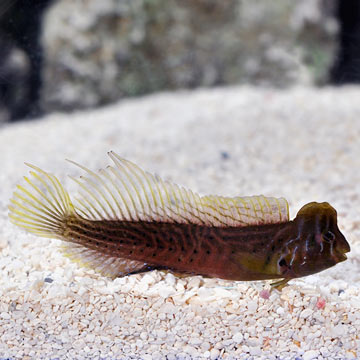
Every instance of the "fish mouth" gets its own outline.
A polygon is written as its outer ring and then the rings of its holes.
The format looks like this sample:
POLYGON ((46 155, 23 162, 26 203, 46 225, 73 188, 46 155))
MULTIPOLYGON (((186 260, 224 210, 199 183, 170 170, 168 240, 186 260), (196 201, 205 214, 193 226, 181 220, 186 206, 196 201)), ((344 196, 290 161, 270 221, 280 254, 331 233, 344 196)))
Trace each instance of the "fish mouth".
POLYGON ((340 262, 347 260, 347 256, 346 253, 348 253, 351 251, 350 246, 346 240, 340 245, 340 243, 335 250, 334 248, 334 255, 335 261, 340 262))
POLYGON ((338 253, 335 259, 338 262, 342 262, 346 260, 347 260, 347 255, 344 253, 338 253))

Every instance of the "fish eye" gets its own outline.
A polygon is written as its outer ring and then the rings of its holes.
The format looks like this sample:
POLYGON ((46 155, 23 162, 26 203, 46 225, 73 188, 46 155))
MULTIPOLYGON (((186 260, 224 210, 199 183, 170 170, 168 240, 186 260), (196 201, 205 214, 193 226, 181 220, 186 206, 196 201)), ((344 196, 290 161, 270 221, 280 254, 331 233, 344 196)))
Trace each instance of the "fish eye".
POLYGON ((287 266, 286 260, 285 259, 281 259, 279 262, 279 265, 280 267, 287 266))
POLYGON ((333 232, 329 231, 328 231, 323 235, 323 239, 328 242, 330 242, 334 240, 335 238, 335 236, 333 232))

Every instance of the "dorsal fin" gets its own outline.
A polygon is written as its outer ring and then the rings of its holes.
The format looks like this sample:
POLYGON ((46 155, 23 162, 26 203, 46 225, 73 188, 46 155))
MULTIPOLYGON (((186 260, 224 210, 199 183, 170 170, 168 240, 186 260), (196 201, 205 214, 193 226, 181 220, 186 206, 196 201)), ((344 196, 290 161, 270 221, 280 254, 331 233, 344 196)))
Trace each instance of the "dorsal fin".
POLYGON ((79 179, 73 178, 80 186, 80 195, 75 203, 76 211, 85 218, 96 220, 160 221, 165 222, 188 223, 218 227, 231 226, 245 226, 285 222, 289 220, 288 205, 286 199, 261 196, 239 197, 205 196, 201 197, 198 194, 144 171, 136 165, 118 156, 113 152, 108 153, 115 164, 102 169, 96 173, 76 163, 71 162, 83 169, 87 173, 79 179))

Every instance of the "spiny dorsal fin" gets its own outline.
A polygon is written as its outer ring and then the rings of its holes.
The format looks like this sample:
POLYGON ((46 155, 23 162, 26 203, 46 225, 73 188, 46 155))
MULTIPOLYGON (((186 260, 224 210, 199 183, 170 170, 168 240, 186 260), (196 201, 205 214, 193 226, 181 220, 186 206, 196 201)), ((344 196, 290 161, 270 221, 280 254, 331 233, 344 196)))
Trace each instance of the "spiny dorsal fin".
POLYGON ((144 171, 136 165, 118 156, 113 151, 108 154, 115 164, 100 170, 96 173, 76 163, 71 162, 83 169, 87 174, 79 179, 72 178, 80 185, 79 196, 75 205, 77 212, 87 218, 97 220, 159 221, 164 222, 191 223, 217 227, 232 226, 236 227, 284 222, 289 220, 287 200, 280 198, 257 196, 245 197, 199 196, 198 194, 144 171))

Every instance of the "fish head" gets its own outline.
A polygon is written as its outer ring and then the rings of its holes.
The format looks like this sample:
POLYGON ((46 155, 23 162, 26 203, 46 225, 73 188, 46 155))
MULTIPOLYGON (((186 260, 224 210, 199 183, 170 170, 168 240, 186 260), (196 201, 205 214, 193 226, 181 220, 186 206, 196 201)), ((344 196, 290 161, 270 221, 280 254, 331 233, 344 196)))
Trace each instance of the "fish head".
POLYGON ((337 223, 337 212, 329 203, 325 202, 322 203, 312 202, 302 206, 293 222, 292 233, 288 236, 280 250, 277 265, 277 273, 285 278, 292 278, 310 275, 321 271, 331 267, 347 259, 345 254, 350 251, 350 247, 344 236, 339 229, 337 223))

